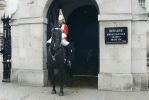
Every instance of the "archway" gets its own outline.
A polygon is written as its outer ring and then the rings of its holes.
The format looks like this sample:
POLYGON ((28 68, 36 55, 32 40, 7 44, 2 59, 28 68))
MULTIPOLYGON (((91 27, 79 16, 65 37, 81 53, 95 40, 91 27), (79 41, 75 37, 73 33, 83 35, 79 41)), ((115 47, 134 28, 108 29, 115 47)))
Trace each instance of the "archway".
POLYGON ((92 75, 97 76, 99 72, 99 31, 98 16, 98 12, 95 6, 91 5, 86 5, 81 7, 80 7, 74 10, 68 18, 67 22, 69 27, 70 32, 71 34, 67 37, 69 37, 69 41, 72 41, 75 45, 75 60, 73 65, 73 69, 74 75, 92 75))
POLYGON ((58 13, 58 9, 63 9, 63 13, 69 28, 70 35, 68 35, 68 40, 74 43, 75 49, 75 57, 72 69, 73 71, 73 75, 86 76, 95 76, 96 78, 96 80, 90 81, 93 83, 97 83, 97 75, 99 74, 99 26, 98 17, 99 11, 95 0, 85 0, 87 1, 81 0, 63 0, 63 2, 58 0, 55 0, 51 5, 48 12, 48 29, 47 27, 48 32, 47 39, 49 39, 51 26, 57 22, 58 13))

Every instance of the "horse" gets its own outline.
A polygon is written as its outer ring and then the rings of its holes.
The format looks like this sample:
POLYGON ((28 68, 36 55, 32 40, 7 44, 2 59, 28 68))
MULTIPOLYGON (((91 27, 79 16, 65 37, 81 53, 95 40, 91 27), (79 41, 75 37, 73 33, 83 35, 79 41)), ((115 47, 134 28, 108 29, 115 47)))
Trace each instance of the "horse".
MULTIPOLYGON (((62 40, 61 36, 62 34, 61 30, 58 26, 54 26, 56 27, 52 28, 51 33, 52 40, 50 45, 48 47, 48 66, 49 80, 51 81, 52 87, 52 92, 50 93, 55 94, 56 94, 56 88, 55 90, 56 84, 55 85, 56 81, 56 75, 59 75, 60 85, 60 91, 59 96, 63 96, 64 94, 64 90, 63 92, 64 85, 66 81, 66 72, 69 73, 71 73, 70 69, 71 67, 72 59, 72 55, 68 56, 66 60, 65 58, 66 54, 65 47, 61 45, 61 40, 62 40)), ((70 76, 73 74, 69 74, 70 76)))
POLYGON ((69 47, 67 49, 66 56, 67 54, 66 60, 65 67, 66 65, 65 69, 66 67, 66 73, 67 73, 66 77, 67 81, 67 85, 72 85, 73 81, 73 74, 72 67, 74 60, 74 54, 75 50, 74 45, 73 43, 70 43, 69 47))

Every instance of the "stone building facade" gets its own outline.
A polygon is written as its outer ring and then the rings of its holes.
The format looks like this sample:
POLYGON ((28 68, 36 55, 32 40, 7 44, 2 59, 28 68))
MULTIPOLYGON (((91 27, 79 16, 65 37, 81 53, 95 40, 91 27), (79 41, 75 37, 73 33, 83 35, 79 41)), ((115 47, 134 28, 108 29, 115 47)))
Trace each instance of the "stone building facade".
MULTIPOLYGON (((6 6, 6 2, 4 0, 0 0, 0 17, 2 17, 4 13, 4 9, 6 6)), ((0 45, 1 45, 3 41, 2 42, 2 37, 3 33, 2 35, 3 31, 3 28, 2 21, 0 21, 0 45)))
MULTIPOLYGON (((72 15, 78 8, 83 9, 88 9, 83 11, 84 14, 88 14, 89 8, 96 12, 92 14, 95 18, 98 24, 89 24, 88 27, 94 26, 97 27, 98 34, 97 35, 97 42, 96 46, 99 52, 98 55, 98 83, 98 89, 101 90, 126 91, 141 90, 147 90, 148 88, 147 60, 147 27, 148 13, 145 7, 145 0, 59 0, 61 4, 66 21, 69 21, 70 27, 77 19, 71 19, 71 17, 79 15, 79 13, 74 13, 77 15, 72 15), (106 40, 105 33, 106 35, 105 28, 127 28, 127 43, 122 43, 120 44, 116 43, 110 44, 105 42, 106 40)), ((12 24, 12 81, 17 81, 21 84, 26 84, 31 85, 42 86, 47 85, 48 79, 47 65, 46 64, 47 60, 46 45, 48 29, 47 27, 51 22, 54 23, 56 22, 57 10, 59 8, 58 3, 54 0, 19 0, 18 9, 12 17, 11 26, 12 24)), ((89 34, 94 34, 91 29, 89 34)), ((85 31, 83 37, 86 37, 85 31)), ((77 41, 77 38, 74 38, 74 41, 77 41)), ((82 19, 85 17, 91 17, 86 15, 82 19)))

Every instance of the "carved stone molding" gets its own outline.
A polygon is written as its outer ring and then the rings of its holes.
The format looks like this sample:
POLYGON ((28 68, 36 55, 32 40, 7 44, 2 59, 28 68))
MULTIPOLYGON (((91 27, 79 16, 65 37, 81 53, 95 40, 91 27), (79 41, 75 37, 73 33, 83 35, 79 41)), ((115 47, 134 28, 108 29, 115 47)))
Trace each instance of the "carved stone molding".
POLYGON ((147 0, 138 0, 139 3, 141 7, 145 7, 145 1, 147 0))
POLYGON ((6 5, 6 1, 4 0, 0 0, 0 10, 4 9, 6 5))
POLYGON ((145 8, 147 12, 148 14, 149 12, 149 0, 145 0, 145 8))

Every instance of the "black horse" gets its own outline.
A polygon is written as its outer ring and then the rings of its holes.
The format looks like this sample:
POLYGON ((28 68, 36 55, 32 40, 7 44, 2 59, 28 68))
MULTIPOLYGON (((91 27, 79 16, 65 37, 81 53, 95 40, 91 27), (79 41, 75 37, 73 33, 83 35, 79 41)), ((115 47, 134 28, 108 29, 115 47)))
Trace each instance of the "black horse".
POLYGON ((65 95, 64 94, 63 88, 66 81, 66 76, 70 76, 72 75, 71 72, 72 54, 72 50, 70 50, 71 52, 69 52, 69 55, 66 60, 66 51, 65 47, 61 45, 61 39, 62 41, 61 37, 62 33, 59 27, 57 26, 53 28, 52 27, 51 34, 52 40, 50 45, 48 47, 48 67, 49 79, 51 82, 53 87, 52 92, 52 94, 56 94, 56 92, 55 86, 56 80, 57 76, 56 78, 57 75, 60 83, 60 91, 59 95, 61 96, 65 95))

